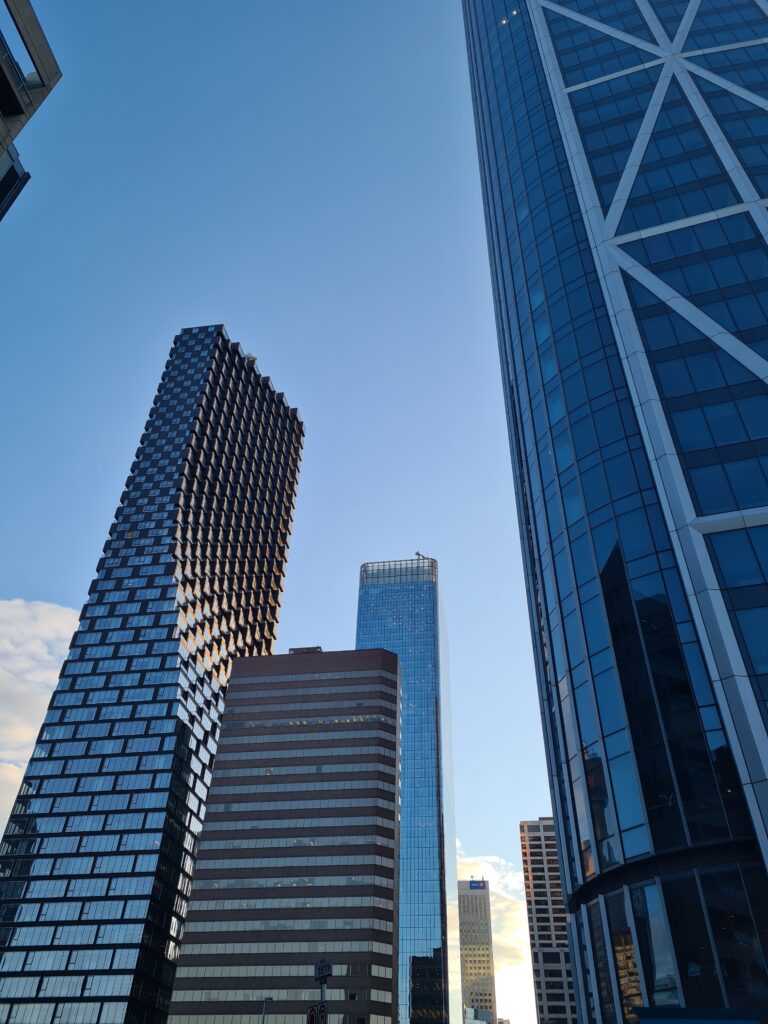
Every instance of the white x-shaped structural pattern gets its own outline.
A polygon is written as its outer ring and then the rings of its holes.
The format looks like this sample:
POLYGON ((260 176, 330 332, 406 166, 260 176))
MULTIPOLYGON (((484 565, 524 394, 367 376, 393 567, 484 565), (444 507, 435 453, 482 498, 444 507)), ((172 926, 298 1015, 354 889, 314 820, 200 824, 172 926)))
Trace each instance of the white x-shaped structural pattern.
MULTIPOLYGON (((759 715, 750 692, 746 672, 704 538, 713 531, 768 524, 768 504, 702 515, 693 500, 651 367, 653 341, 632 300, 639 284, 674 317, 680 317, 747 370, 755 386, 768 386, 768 0, 520 0, 528 9, 606 304, 688 594, 716 686, 741 692, 743 710, 733 715, 757 722, 759 715)), ((766 744, 764 726, 755 724, 755 745, 766 744)), ((761 768, 752 768, 753 778, 767 778, 768 756, 761 768)), ((510 9, 504 25, 521 12, 510 9)))
MULTIPOLYGON (((754 342, 761 323, 753 318, 747 343, 733 324, 716 319, 713 296, 681 287, 682 274, 657 271, 652 239, 736 216, 743 231, 746 218, 768 275, 768 0, 561 0, 528 0, 558 120, 606 299, 637 405, 646 411, 650 454, 677 467, 672 477, 666 472, 665 489, 674 504, 676 526, 696 520, 701 529, 709 528, 695 512, 683 480, 670 432, 659 415, 658 397, 622 273, 637 281, 758 377, 768 382, 768 347, 754 342), (677 168, 674 182, 668 172, 677 168)), ((711 277, 717 278, 723 255, 721 244, 711 262, 711 277)), ((768 287, 762 337, 768 344, 768 287)), ((706 264, 706 250, 699 257, 706 264)))

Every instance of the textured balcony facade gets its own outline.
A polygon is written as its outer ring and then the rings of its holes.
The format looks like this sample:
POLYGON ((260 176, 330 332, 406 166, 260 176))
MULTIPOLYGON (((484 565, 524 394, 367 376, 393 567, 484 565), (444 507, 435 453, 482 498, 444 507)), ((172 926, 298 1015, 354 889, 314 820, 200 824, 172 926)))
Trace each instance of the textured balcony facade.
POLYGON ((274 643, 304 429, 297 414, 220 326, 184 330, 176 337, 102 557, 0 848, 0 1023, 11 1024, 163 1024, 166 1018, 229 673, 234 656, 270 654, 274 643))

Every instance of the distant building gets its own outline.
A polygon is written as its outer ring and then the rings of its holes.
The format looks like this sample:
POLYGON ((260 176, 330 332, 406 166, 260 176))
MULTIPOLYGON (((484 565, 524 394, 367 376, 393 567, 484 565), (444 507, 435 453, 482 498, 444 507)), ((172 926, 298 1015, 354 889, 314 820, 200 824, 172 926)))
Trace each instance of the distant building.
POLYGON ((520 823, 522 857, 538 1019, 539 1024, 576 1024, 577 1017, 567 933, 567 916, 563 898, 554 829, 553 819, 546 817, 520 823))
POLYGON ((399 672, 397 656, 382 650, 331 652, 302 648, 292 654, 235 660, 227 697, 168 1024, 248 1021, 264 1011, 272 1024, 303 1024, 310 1005, 320 999, 313 966, 326 957, 334 967, 327 989, 328 1024, 392 1024, 397 1005, 398 769, 399 672))
POLYGON ((464 1024, 495 1024, 494 1019, 489 1011, 478 1011, 471 1007, 465 1007, 464 1012, 464 1024))
POLYGON ((40 106, 61 77, 60 70, 29 0, 0 0, 0 220, 4 216, 31 176, 23 168, 13 141, 40 106))
POLYGON ((357 649, 382 648, 395 652, 399 657, 402 679, 399 974, 399 1024, 457 1024, 462 1020, 461 1006, 455 847, 447 674, 440 627, 437 561, 419 554, 415 559, 366 563, 361 567, 356 642, 357 649))
POLYGON ((474 1010, 474 1019, 481 1020, 486 1019, 491 1024, 496 1020, 496 1007, 491 915, 489 886, 487 880, 458 880, 459 926, 461 962, 462 996, 465 1011, 474 1010))

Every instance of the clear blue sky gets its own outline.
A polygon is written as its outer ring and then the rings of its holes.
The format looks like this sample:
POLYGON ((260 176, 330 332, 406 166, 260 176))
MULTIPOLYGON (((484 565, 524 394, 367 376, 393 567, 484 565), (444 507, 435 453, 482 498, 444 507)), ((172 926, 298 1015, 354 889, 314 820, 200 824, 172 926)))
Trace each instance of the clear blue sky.
POLYGON ((519 860, 517 820, 549 811, 499 370, 459 0, 212 0, 34 1, 65 76, 18 142, 32 180, 0 227, 3 345, 1 557, 0 595, 81 607, 174 333, 182 326, 223 322, 302 412, 307 434, 278 648, 319 643, 328 649, 353 647, 358 566, 364 560, 409 557, 417 549, 439 558, 451 653, 458 835, 467 851, 519 860))

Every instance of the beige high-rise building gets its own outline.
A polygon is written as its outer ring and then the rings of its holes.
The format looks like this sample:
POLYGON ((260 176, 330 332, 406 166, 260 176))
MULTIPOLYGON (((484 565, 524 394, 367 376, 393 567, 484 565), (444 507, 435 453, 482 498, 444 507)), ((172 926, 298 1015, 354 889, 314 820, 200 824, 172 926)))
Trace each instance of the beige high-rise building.
POLYGON ((523 866, 538 1022, 542 1024, 576 1024, 577 1017, 566 925, 567 915, 563 898, 553 819, 549 817, 542 817, 535 821, 524 821, 520 823, 523 866))
POLYGON ((474 1009, 476 1019, 487 1019, 496 1024, 496 1006, 489 883, 485 880, 458 880, 459 926, 461 963, 462 997, 465 1009, 474 1009))

